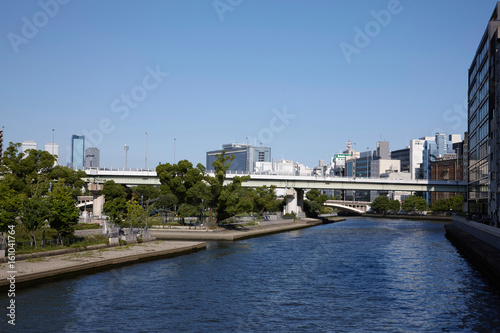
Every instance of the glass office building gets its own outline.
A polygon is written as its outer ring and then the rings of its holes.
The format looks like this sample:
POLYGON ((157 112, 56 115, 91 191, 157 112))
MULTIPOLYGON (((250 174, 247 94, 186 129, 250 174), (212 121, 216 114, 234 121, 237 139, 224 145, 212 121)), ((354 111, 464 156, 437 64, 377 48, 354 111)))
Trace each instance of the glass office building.
POLYGON ((71 160, 72 168, 75 169, 83 169, 84 165, 85 137, 82 135, 73 135, 72 138, 72 153, 71 160))
POLYGON ((468 196, 467 201, 469 213, 487 219, 491 225, 499 226, 499 204, 500 199, 499 190, 499 165, 500 161, 499 148, 499 102, 495 100, 499 88, 496 83, 500 78, 498 65, 499 59, 498 55, 500 22, 499 18, 500 10, 500 1, 495 7, 485 32, 482 37, 468 72, 468 140, 468 196))
POLYGON ((234 155, 235 157, 228 171, 233 172, 250 173, 254 172, 255 166, 255 162, 271 162, 271 148, 267 147, 257 147, 247 144, 242 144, 232 143, 223 145, 221 150, 210 151, 206 153, 206 167, 207 171, 214 171, 213 162, 217 159, 216 155, 221 154, 224 149, 226 155, 234 155))

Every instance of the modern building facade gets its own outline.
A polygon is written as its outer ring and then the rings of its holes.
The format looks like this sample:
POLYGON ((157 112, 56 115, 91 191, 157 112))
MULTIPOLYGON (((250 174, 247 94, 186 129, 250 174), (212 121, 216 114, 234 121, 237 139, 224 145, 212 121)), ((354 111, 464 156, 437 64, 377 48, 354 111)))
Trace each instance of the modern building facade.
POLYGON ((500 87, 497 83, 500 79, 500 67, 496 65, 499 61, 500 15, 500 2, 497 2, 485 32, 482 36, 468 72, 468 188, 467 209, 470 214, 489 218, 490 224, 499 227, 500 179, 500 118, 499 114, 500 103, 497 99, 500 87))
POLYGON ((90 147, 85 150, 85 154, 84 165, 85 168, 99 168, 100 158, 100 152, 98 148, 94 147, 90 147))
POLYGON ((257 147, 247 144, 230 143, 232 144, 224 144, 221 150, 210 151, 206 153, 206 167, 207 171, 214 171, 214 168, 212 164, 217 158, 216 156, 225 151, 226 155, 234 155, 235 157, 228 171, 246 173, 252 173, 255 169, 255 162, 271 162, 271 148, 267 147, 257 147))
POLYGON ((73 135, 72 138, 72 148, 71 163, 71 167, 74 169, 83 169, 84 165, 84 161, 85 141, 85 136, 81 135, 73 135))
POLYGON ((410 149, 408 146, 407 148, 391 151, 391 159, 394 160, 399 160, 400 162, 400 171, 403 172, 410 172, 410 149))
POLYGON ((48 143, 44 145, 44 150, 48 152, 56 158, 55 161, 56 166, 58 164, 59 150, 59 145, 54 143, 48 143))
POLYGON ((37 143, 34 141, 29 140, 22 142, 21 147, 21 152, 24 153, 28 150, 32 149, 37 150, 37 143))

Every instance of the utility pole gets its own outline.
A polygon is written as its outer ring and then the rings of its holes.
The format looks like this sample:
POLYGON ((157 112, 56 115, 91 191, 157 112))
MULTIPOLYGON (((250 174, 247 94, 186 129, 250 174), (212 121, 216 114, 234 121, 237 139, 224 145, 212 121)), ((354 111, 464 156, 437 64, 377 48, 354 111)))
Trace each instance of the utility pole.
POLYGON ((146 148, 145 163, 145 168, 147 171, 147 152, 148 148, 147 150, 148 146, 147 148, 148 144, 148 133, 147 131, 145 132, 146 136, 146 148))

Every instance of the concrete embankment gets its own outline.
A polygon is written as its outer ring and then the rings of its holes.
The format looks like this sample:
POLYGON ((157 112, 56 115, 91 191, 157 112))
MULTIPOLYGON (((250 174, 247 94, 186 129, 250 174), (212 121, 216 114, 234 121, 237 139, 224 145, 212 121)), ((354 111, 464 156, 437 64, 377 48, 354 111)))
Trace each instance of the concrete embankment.
POLYGON ((6 279, 13 275, 15 276, 15 288, 17 289, 22 286, 53 280, 58 280, 65 277, 85 273, 94 272, 155 259, 172 257, 201 250, 206 248, 206 243, 202 242, 175 242, 158 241, 146 243, 74 253, 60 255, 48 257, 44 257, 23 261, 15 262, 12 267, 10 263, 5 263, 0 265, 0 289, 9 289, 10 281, 6 279))
POLYGON ((382 218, 395 219, 401 219, 422 220, 426 220, 447 221, 452 221, 452 217, 450 216, 425 215, 412 215, 390 214, 378 214, 366 213, 361 215, 364 217, 382 218))
POLYGON ((233 241, 266 235, 276 233, 306 228, 322 224, 322 220, 312 219, 304 219, 293 222, 283 221, 282 224, 263 225, 255 226, 237 230, 227 230, 223 229, 202 231, 204 230, 156 229, 151 229, 152 236, 158 239, 173 240, 191 240, 214 241, 233 241))
POLYGON ((453 223, 445 225, 447 237, 472 260, 479 265, 482 269, 498 278, 500 277, 500 229, 479 223, 467 220, 461 217, 453 217, 453 223))

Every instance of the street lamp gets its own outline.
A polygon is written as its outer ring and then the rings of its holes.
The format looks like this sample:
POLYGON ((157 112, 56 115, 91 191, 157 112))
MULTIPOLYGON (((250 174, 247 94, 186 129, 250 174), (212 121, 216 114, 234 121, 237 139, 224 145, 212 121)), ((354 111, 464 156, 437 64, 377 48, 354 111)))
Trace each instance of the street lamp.
POLYGON ((52 141, 52 155, 56 154, 55 153, 54 151, 55 137, 55 129, 52 129, 53 134, 52 141))
POLYGON ((356 162, 357 156, 356 151, 357 153, 356 148, 356 143, 353 143, 354 147, 354 152, 353 167, 353 171, 352 169, 353 178, 357 177, 356 176, 356 162))
POLYGON ((369 178, 369 163, 368 159, 369 147, 367 147, 367 160, 366 167, 367 171, 366 173, 366 177, 369 178))
POLYGON ((147 153, 148 137, 148 133, 147 131, 145 132, 146 136, 146 148, 145 163, 145 168, 147 171, 147 153))
POLYGON ((176 162, 176 138, 174 138, 174 165, 176 162))

